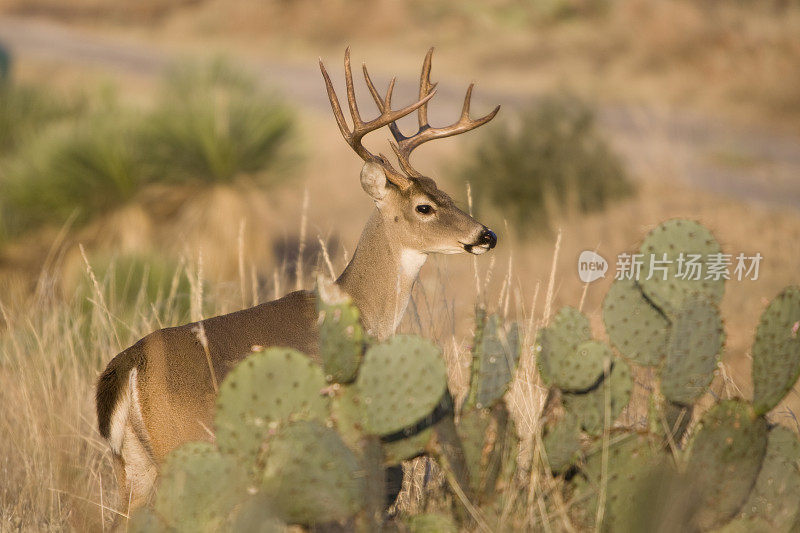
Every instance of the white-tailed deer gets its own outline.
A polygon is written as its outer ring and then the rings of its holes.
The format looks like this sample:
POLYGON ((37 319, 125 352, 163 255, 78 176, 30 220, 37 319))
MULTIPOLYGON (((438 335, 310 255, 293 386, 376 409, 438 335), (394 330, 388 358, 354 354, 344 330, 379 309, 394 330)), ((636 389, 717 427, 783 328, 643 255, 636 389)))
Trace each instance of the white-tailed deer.
MULTIPOLYGON (((290 346, 314 357, 318 352, 319 336, 314 293, 299 290, 279 299, 244 310, 177 327, 167 328, 151 333, 113 358, 97 381, 96 406, 100 433, 110 444, 122 504, 135 508, 147 502, 165 454, 189 440, 210 440, 217 383, 255 346, 290 346)), ((376 203, 351 260, 335 284, 350 296, 359 309, 365 328, 373 335, 383 339, 393 334, 410 298, 412 286, 429 253, 484 253, 496 245, 496 234, 456 207, 450 197, 410 165, 409 156, 423 142, 469 131, 490 121, 500 108, 475 121, 469 117, 472 84, 467 91, 460 119, 449 127, 432 128, 427 121, 427 104, 436 92, 430 78, 432 48, 428 53, 423 64, 418 101, 400 110, 391 110, 393 79, 384 98, 378 94, 364 66, 365 81, 381 114, 367 123, 361 119, 356 102, 348 50, 345 55, 347 101, 353 124, 352 131, 348 126, 329 77, 321 61, 320 65, 336 121, 347 143, 365 162, 361 172, 361 185, 376 203), (396 170, 383 155, 373 155, 360 143, 365 134, 388 125, 396 142, 391 144, 402 170, 396 170), (419 121, 419 132, 406 138, 394 121, 417 110, 419 121)))

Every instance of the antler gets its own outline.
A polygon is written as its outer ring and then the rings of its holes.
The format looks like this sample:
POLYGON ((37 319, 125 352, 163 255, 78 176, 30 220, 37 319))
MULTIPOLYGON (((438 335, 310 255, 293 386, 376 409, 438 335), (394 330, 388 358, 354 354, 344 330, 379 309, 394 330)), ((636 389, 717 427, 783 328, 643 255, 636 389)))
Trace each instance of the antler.
MULTIPOLYGON (((395 170, 386 158, 381 154, 375 156, 364 147, 361 143, 362 138, 368 133, 388 125, 396 129, 395 121, 409 114, 418 109, 422 109, 434 95, 435 91, 426 91, 420 94, 420 99, 416 102, 399 110, 391 111, 391 99, 395 81, 394 77, 390 83, 385 98, 380 100, 380 115, 376 118, 367 122, 363 122, 358 109, 355 94, 350 63, 350 51, 349 46, 345 52, 344 62, 348 105, 353 124, 353 130, 349 129, 329 76, 321 60, 320 66, 333 112, 338 126, 343 137, 353 150, 366 162, 375 162, 381 164, 387 172, 387 178, 403 190, 411 184, 410 180, 395 170)), ((371 92, 374 98, 377 93, 368 75, 364 64, 364 73, 371 92)))
MULTIPOLYGON (((499 105, 487 115, 475 120, 470 119, 469 114, 472 91, 475 84, 471 84, 467 90, 460 117, 458 121, 449 126, 440 128, 432 128, 429 124, 427 114, 427 103, 435 92, 436 84, 431 84, 430 79, 431 62, 433 47, 427 52, 423 65, 420 80, 420 102, 417 101, 419 129, 417 133, 408 137, 404 136, 394 120, 388 125, 397 144, 392 143, 392 147, 404 172, 414 178, 422 175, 410 165, 409 158, 411 153, 417 146, 434 139, 443 138, 463 133, 476 128, 492 120, 500 109, 499 105)), ((386 113, 390 108, 390 98, 382 99, 376 90, 364 65, 364 74, 371 94, 381 112, 386 113)))

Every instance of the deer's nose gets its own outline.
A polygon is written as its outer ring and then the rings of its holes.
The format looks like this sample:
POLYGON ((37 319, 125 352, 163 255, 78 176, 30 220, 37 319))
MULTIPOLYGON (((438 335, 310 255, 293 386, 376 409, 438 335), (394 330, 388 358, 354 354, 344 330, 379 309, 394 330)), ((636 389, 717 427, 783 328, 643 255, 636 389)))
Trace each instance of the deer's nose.
POLYGON ((497 237, 495 233, 488 228, 484 228, 484 229, 480 235, 478 241, 479 245, 488 245, 488 248, 491 249, 495 247, 497 243, 497 237))

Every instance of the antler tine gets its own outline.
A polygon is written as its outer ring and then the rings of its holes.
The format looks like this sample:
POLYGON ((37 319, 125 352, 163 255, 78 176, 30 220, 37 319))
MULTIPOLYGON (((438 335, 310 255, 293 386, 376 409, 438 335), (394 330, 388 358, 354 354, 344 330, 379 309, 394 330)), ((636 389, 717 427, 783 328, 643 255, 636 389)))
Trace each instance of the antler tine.
POLYGON ((399 110, 391 110, 391 98, 395 80, 391 81, 384 101, 377 92, 364 64, 363 70, 368 87, 380 110, 379 116, 365 123, 360 115, 357 105, 350 61, 350 51, 348 46, 345 52, 344 67, 348 106, 353 123, 353 130, 349 128, 338 99, 329 76, 321 60, 320 65, 329 99, 338 126, 342 135, 350 146, 364 161, 381 163, 391 176, 390 179, 403 189, 408 185, 406 178, 397 173, 385 157, 381 155, 376 156, 369 152, 361 143, 362 138, 367 134, 384 126, 389 125, 393 132, 402 137, 394 121, 415 111, 425 105, 434 96, 435 91, 430 92, 422 97, 417 101, 399 110))
POLYGON ((398 139, 398 146, 396 152, 401 162, 401 166, 411 168, 409 163, 408 158, 413 150, 420 145, 431 140, 447 137, 467 132, 480 126, 488 122, 494 118, 499 111, 500 105, 486 115, 477 119, 471 119, 469 115, 471 99, 474 84, 471 84, 467 90, 464 101, 461 114, 458 120, 449 126, 438 128, 433 128, 425 124, 421 127, 417 134, 403 139, 398 139))
MULTIPOLYGON (((470 84, 467 90, 459 119, 450 126, 439 128, 432 128, 429 123, 427 113, 427 103, 435 92, 436 83, 430 83, 433 47, 427 53, 424 60, 420 78, 420 86, 419 91, 421 104, 418 109, 418 118, 419 128, 416 134, 409 136, 403 135, 395 121, 390 123, 389 127, 396 142, 390 144, 404 172, 413 177, 418 177, 422 175, 410 165, 409 156, 416 147, 430 140, 452 136, 472 130, 492 120, 500 108, 499 104, 493 111, 482 117, 474 120, 469 117, 471 100, 474 84, 470 84)), ((384 114, 389 107, 388 102, 394 82, 394 79, 390 85, 386 100, 382 99, 373 84, 364 65, 364 75, 373 98, 379 110, 384 114)))
MULTIPOLYGON (((432 46, 428 51, 424 60, 420 78, 420 83, 419 96, 421 99, 424 95, 429 93, 435 86, 430 83, 430 72, 432 64, 432 56, 434 49, 432 46)), ((418 110, 418 120, 419 128, 422 129, 429 125, 427 115, 427 104, 418 110)))
POLYGON ((345 119, 337 96, 334 89, 330 78, 321 59, 320 59, 319 63, 322 74, 326 85, 326 89, 335 119, 342 135, 349 143, 352 135, 348 127, 345 119))

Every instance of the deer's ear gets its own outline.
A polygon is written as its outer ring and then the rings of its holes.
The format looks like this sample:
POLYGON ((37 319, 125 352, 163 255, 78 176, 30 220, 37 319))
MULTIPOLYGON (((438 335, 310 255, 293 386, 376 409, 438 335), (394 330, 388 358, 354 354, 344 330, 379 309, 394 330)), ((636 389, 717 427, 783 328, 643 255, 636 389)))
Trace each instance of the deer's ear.
POLYGON ((360 176, 361 185, 365 192, 371 196, 376 201, 380 201, 388 194, 389 184, 384 169, 380 164, 373 162, 366 162, 362 168, 360 176))

